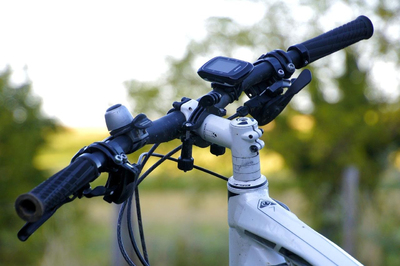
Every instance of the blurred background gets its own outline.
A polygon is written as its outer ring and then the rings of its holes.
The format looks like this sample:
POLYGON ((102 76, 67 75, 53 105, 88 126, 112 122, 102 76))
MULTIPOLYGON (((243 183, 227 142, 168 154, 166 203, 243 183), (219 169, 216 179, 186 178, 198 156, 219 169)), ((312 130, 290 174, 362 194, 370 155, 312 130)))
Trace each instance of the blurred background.
MULTIPOLYGON (((313 80, 275 121, 263 127, 266 146, 262 151, 262 170, 269 180, 271 196, 286 203, 299 218, 347 250, 365 265, 400 265, 400 235, 400 113, 399 106, 400 2, 364 0, 230 1, 173 1, 116 1, 112 3, 105 1, 2 1, 0 59, 0 265, 124 265, 118 253, 115 234, 118 206, 108 204, 101 199, 80 199, 64 206, 26 242, 20 242, 15 235, 24 224, 13 211, 15 199, 67 165, 74 154, 83 146, 105 138, 108 134, 103 121, 103 114, 108 107, 116 103, 126 104, 134 114, 145 113, 154 120, 170 109, 171 103, 183 96, 195 98, 209 91, 209 85, 196 76, 196 69, 215 55, 223 55, 254 62, 261 54, 302 42, 363 15, 368 16, 375 25, 374 37, 318 61, 307 67, 313 72, 313 80)), ((225 182, 196 171, 185 173, 178 172, 175 164, 167 162, 144 182, 141 188, 141 201, 145 230, 151 265, 228 265, 228 232, 225 182)), ((194 152, 195 163, 230 176, 231 168, 229 151, 224 157, 213 158, 206 149, 197 148, 194 152)), ((180 143, 172 142, 160 148, 159 153, 166 153, 180 143)), ((102 175, 93 185, 105 184, 107 177, 102 175)), ((231 114, 240 103, 227 110, 231 114)), ((129 157, 134 162, 139 153, 129 157)))

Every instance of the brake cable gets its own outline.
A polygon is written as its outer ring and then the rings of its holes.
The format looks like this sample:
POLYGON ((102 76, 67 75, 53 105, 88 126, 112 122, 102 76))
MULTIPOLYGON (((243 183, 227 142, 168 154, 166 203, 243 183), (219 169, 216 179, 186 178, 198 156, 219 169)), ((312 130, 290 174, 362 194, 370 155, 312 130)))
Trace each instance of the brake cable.
MULTIPOLYGON (((130 240, 134 250, 141 263, 146 266, 150 265, 149 262, 147 250, 145 242, 143 226, 141 213, 139 192, 138 187, 141 182, 154 170, 162 163, 167 160, 178 162, 178 159, 170 157, 181 149, 182 145, 178 146, 166 154, 165 155, 154 153, 155 149, 160 145, 155 143, 149 151, 140 155, 138 162, 142 170, 151 156, 161 158, 156 162, 139 177, 135 182, 134 189, 136 208, 136 212, 138 224, 138 229, 140 237, 143 255, 140 251, 136 242, 133 230, 132 219, 132 208, 133 194, 122 204, 118 217, 117 232, 118 244, 122 254, 127 263, 131 266, 136 266, 129 256, 123 243, 121 228, 123 216, 125 212, 126 207, 128 207, 127 214, 127 224, 130 240)), ((223 180, 227 182, 228 178, 217 173, 199 166, 195 165, 193 168, 211 175, 223 180)))

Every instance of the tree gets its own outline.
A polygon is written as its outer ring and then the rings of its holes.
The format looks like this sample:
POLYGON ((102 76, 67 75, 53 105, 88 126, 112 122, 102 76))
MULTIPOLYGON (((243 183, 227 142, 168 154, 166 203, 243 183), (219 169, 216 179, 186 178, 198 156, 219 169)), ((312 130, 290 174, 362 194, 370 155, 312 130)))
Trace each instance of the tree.
MULTIPOLYGON (((311 65, 314 78, 311 84, 301 93, 300 100, 296 100, 275 121, 270 124, 264 138, 267 147, 281 154, 291 175, 296 175, 295 180, 303 194, 308 196, 311 216, 315 218, 312 224, 330 238, 340 241, 340 178, 345 167, 355 165, 360 171, 360 194, 365 205, 373 206, 373 199, 388 165, 390 165, 389 154, 399 150, 400 125, 396 118, 399 114, 399 82, 394 75, 383 77, 391 80, 397 94, 386 94, 381 85, 382 81, 376 74, 378 70, 377 64, 390 62, 393 69, 399 69, 400 42, 398 33, 400 25, 399 17, 400 5, 394 1, 380 1, 376 2, 348 0, 338 1, 322 1, 305 0, 299 6, 286 4, 282 1, 265 1, 267 11, 263 19, 250 27, 242 27, 230 18, 212 18, 208 20, 208 35, 204 40, 197 42, 193 41, 188 45, 186 54, 181 59, 169 59, 169 71, 162 80, 151 84, 142 84, 136 81, 127 82, 128 91, 138 104, 135 111, 144 112, 148 110, 138 102, 145 102, 153 110, 167 110, 166 106, 152 107, 150 103, 171 102, 180 96, 197 97, 207 92, 207 86, 195 75, 199 58, 211 58, 214 54, 237 57, 243 49, 251 52, 256 56, 273 49, 283 49, 291 45, 305 40, 346 22, 332 15, 333 11, 349 14, 348 20, 353 19, 360 14, 367 14, 375 24, 375 33, 371 39, 330 56, 311 65), (165 87, 170 93, 167 99, 159 100, 165 87), (141 94, 146 100, 136 97, 141 94), (337 24, 328 26, 333 20, 337 24)), ((394 245, 400 245, 398 240, 394 245)))
POLYGON ((45 174, 34 166, 33 159, 39 148, 45 144, 45 135, 56 128, 55 122, 44 117, 41 112, 41 104, 39 100, 32 95, 30 84, 12 85, 10 81, 11 72, 9 69, 0 74, 0 190, 2 210, 0 217, 0 225, 2 229, 0 233, 0 260, 2 265, 31 265, 40 258, 45 246, 44 240, 43 236, 38 235, 34 243, 22 243, 18 241, 16 235, 18 231, 23 224, 22 222, 14 222, 18 219, 14 209, 14 202, 18 195, 31 189, 44 180, 45 174))

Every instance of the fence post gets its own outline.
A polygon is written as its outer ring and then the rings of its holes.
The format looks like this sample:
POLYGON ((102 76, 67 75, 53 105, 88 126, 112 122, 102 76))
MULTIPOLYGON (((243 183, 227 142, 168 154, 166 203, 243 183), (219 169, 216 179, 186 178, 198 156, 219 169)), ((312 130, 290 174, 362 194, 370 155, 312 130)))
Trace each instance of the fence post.
POLYGON ((355 248, 356 242, 356 229, 357 209, 358 197, 359 175, 359 171, 355 166, 350 166, 344 169, 342 180, 342 189, 343 209, 344 213, 343 218, 343 243, 342 248, 350 254, 354 254, 356 250, 355 248))
MULTIPOLYGON (((114 208, 113 209, 115 219, 113 225, 113 231, 115 232, 113 237, 112 248, 112 265, 115 266, 128 266, 120 251, 117 239, 117 223, 119 211, 121 207, 121 205, 119 205, 113 204, 114 208)), ((137 260, 136 262, 136 256, 134 256, 134 252, 131 245, 129 241, 129 233, 127 227, 126 217, 126 213, 125 212, 122 222, 121 232, 124 244, 129 256, 132 258, 136 265, 139 265, 137 260)))

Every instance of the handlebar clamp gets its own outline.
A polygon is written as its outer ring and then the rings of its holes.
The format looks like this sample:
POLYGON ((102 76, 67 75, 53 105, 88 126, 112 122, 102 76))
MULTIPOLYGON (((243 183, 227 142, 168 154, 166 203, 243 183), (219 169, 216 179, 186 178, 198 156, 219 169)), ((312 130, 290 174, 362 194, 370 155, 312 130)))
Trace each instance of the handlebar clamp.
POLYGON ((88 198, 100 196, 104 196, 103 198, 106 202, 119 204, 125 201, 133 192, 133 185, 140 173, 140 165, 129 163, 128 159, 125 153, 118 151, 106 142, 96 142, 82 149, 73 157, 72 161, 86 153, 91 153, 100 151, 107 159, 107 163, 102 170, 109 173, 109 177, 105 186, 99 186, 93 189, 89 187, 85 189, 79 197, 83 196, 88 198))
POLYGON ((255 97, 259 95, 269 86, 280 80, 290 78, 294 72, 296 68, 292 61, 291 57, 287 53, 282 50, 275 50, 259 57, 259 59, 253 64, 256 66, 262 64, 269 64, 272 68, 272 72, 270 77, 256 84, 253 84, 250 88, 245 89, 245 93, 251 98, 255 97))
POLYGON ((255 65, 259 64, 263 62, 268 62, 273 68, 275 73, 274 74, 275 78, 281 79, 286 78, 286 79, 291 77, 295 70, 295 66, 292 61, 292 60, 288 54, 282 50, 275 50, 270 52, 259 57, 259 59, 253 64, 255 65))
POLYGON ((302 68, 308 65, 310 61, 310 55, 308 49, 302 44, 295 44, 297 45, 290 46, 287 51, 289 51, 288 52, 292 50, 297 51, 300 56, 300 62, 301 62, 298 67, 298 68, 302 68))

